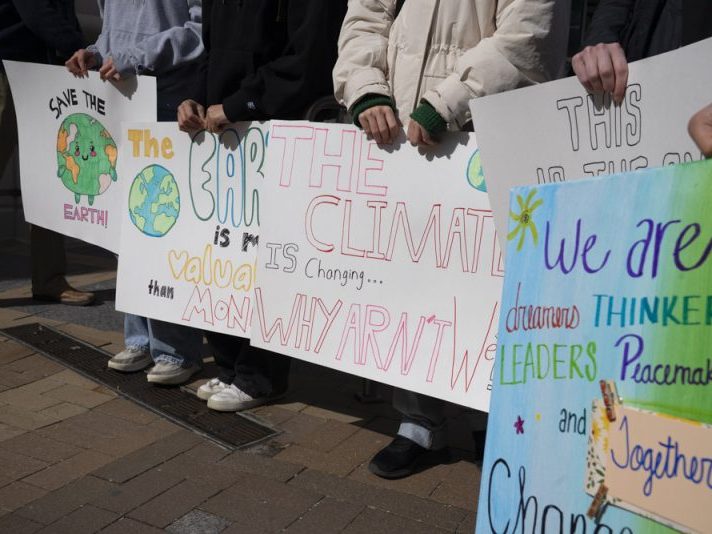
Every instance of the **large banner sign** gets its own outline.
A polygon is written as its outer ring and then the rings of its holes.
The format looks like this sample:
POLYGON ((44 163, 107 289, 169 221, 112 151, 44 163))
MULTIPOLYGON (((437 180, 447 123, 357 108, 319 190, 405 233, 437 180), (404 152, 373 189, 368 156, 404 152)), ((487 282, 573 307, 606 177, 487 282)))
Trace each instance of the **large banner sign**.
POLYGON ((484 410, 488 407, 502 276, 502 258, 495 232, 474 136, 466 134, 448 136, 439 151, 425 156, 409 145, 381 149, 353 126, 282 122, 272 122, 268 162, 263 192, 264 201, 251 344, 361 376, 484 410))
POLYGON ((712 521, 712 389, 712 162, 698 162, 572 183, 514 188, 510 205, 507 264, 490 416, 476 533, 550 532, 609 533, 709 532, 712 521))
POLYGON ((192 136, 180 131, 175 123, 143 124, 123 124, 122 170, 127 181, 121 215, 123 222, 117 288, 117 309, 166 321, 249 338, 260 219, 260 187, 264 174, 267 143, 267 124, 245 123, 232 125, 218 135, 203 131, 192 136))
POLYGON ((112 251, 118 252, 121 221, 120 206, 123 193, 123 163, 118 153, 121 121, 156 121, 156 98, 155 79, 148 77, 133 78, 120 82, 102 82, 97 72, 90 72, 87 79, 77 79, 62 67, 4 61, 17 113, 22 197, 25 216, 27 222, 78 238, 112 251))
POLYGON ((712 69, 705 68, 705 58, 712 57, 712 38, 678 50, 631 64, 627 90, 622 105, 611 104, 610 95, 594 97, 588 94, 576 78, 572 78, 473 100, 471 105, 479 144, 498 231, 501 239, 506 238, 506 232, 510 189, 515 186, 558 182, 692 161, 700 159, 700 152, 689 138, 687 124, 693 113, 709 103, 712 84, 712 69))

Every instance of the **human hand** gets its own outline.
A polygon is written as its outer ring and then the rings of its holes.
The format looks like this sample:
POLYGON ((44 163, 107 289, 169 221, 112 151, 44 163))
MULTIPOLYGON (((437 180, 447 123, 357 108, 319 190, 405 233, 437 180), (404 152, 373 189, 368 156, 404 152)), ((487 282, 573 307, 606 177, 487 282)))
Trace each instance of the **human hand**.
POLYGON ((106 81, 112 79, 117 81, 121 79, 121 75, 116 68, 113 61, 113 58, 110 57, 105 59, 102 66, 99 71, 100 76, 102 80, 106 81))
POLYGON ((688 124, 688 130, 691 136, 706 158, 712 157, 712 103, 693 115, 688 124))
POLYGON ((223 105, 213 105, 208 108, 205 120, 205 127, 210 131, 214 133, 218 133, 222 131, 226 125, 230 122, 225 115, 223 105))
POLYGON ((581 83, 588 91, 593 93, 608 92, 612 93, 613 99, 616 104, 620 104, 624 97, 628 79, 628 63, 623 50, 619 43, 600 43, 594 46, 588 46, 578 53, 572 58, 572 65, 575 73, 581 83))
POLYGON ((400 125, 392 108, 386 105, 379 105, 367 109, 359 115, 358 119, 365 133, 379 144, 392 144, 397 138, 400 125))
POLYGON ((431 137, 427 130, 415 120, 411 120, 408 125, 407 139, 413 146, 426 147, 431 147, 437 145, 437 141, 431 137))
POLYGON ((88 76, 88 70, 97 67, 97 59, 94 53, 85 49, 78 49, 65 63, 66 68, 76 77, 84 77, 88 76))
POLYGON ((182 102, 177 109, 177 118, 180 130, 186 132, 190 132, 206 128, 206 119, 205 108, 196 101, 188 99, 182 102))

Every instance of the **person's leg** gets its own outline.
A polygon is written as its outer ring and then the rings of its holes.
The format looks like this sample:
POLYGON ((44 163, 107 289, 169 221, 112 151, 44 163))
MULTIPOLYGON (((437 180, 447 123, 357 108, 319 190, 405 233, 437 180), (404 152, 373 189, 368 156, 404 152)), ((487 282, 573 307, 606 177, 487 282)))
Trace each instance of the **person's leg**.
POLYGON ((380 477, 391 479, 403 478, 430 466, 447 461, 449 455, 446 445, 446 420, 444 412, 445 403, 441 400, 404 390, 395 389, 393 400, 394 406, 402 415, 402 421, 396 438, 386 447, 377 453, 369 464, 369 470, 380 477))
POLYGON ((472 429, 472 435, 474 443, 474 460, 477 462, 483 462, 486 440, 486 436, 488 421, 488 413, 474 410, 469 413, 469 423, 472 429))
POLYGON ((93 292, 80 291, 70 286, 65 277, 66 269, 66 257, 64 236, 55 232, 35 225, 30 225, 30 236, 32 271, 32 294, 34 299, 47 301, 76 306, 85 306, 94 302, 95 296, 93 292))
POLYGON ((402 415, 401 424, 397 434, 407 438, 428 450, 435 450, 442 449, 446 444, 446 418, 444 412, 445 404, 442 400, 405 390, 395 389, 393 399, 393 405, 402 415))
POLYGON ((202 368, 202 357, 201 353, 203 334, 201 330, 156 320, 149 319, 148 324, 151 355, 156 365, 149 372, 147 378, 149 382, 167 385, 176 385, 184 383, 194 374, 202 368))
POLYGON ((32 289, 33 295, 42 295, 60 292, 68 287, 65 277, 66 271, 66 257, 64 236, 53 231, 38 226, 32 225, 30 229, 31 260, 32 264, 32 289))
POLYGON ((83 306, 91 304, 95 298, 94 293, 77 290, 70 286, 65 277, 66 269, 66 257, 64 236, 55 232, 35 225, 30 225, 30 239, 32 270, 32 294, 34 299, 60 303, 68 305, 83 306))
POLYGON ((233 384, 253 398, 258 398, 270 396, 272 389, 272 353, 263 349, 247 345, 237 354, 235 362, 235 377, 233 384))
POLYGON ((210 397, 208 401, 208 407, 220 411, 239 411, 263 404, 286 391, 291 362, 290 358, 251 346, 246 342, 235 355, 234 364, 234 378, 231 386, 210 397))
POLYGON ((249 343, 246 339, 213 332, 205 332, 205 335, 212 349, 214 360, 218 368, 218 376, 210 379, 199 387, 196 393, 199 398, 207 401, 214 395, 230 387, 235 377, 235 356, 239 351, 243 345, 249 343))
POLYGON ((203 336, 203 331, 194 328, 148 318, 148 325, 151 354, 155 362, 164 357, 168 357, 180 362, 185 368, 193 365, 202 366, 202 357, 201 352, 203 336))
POLYGON ((283 395, 287 391, 289 383, 289 378, 292 360, 291 357, 272 352, 270 352, 271 358, 271 367, 270 371, 271 387, 270 397, 274 398, 283 395))
MULTIPOLYGON (((66 256, 63 236, 49 230, 32 225, 30 229, 31 260, 32 270, 32 293, 34 298, 43 300, 58 301, 65 304, 84 305, 91 303, 94 298, 94 294, 77 291, 70 287, 65 278, 66 266, 66 256)), ((14 104, 5 73, 0 73, 0 126, 3 132, 3 137, 0 149, 0 178, 12 154, 16 151, 18 140, 14 104)))
POLYGON ((150 350, 148 319, 144 317, 127 313, 124 319, 124 343, 126 348, 137 349, 145 351, 150 350))
POLYGON ((238 354, 235 363, 236 376, 233 382, 236 386, 249 395, 254 398, 270 397, 283 394, 288 386, 288 381, 291 364, 291 358, 286 356, 252 346, 246 345, 238 354))
POLYGON ((142 370, 149 366, 152 362, 150 355, 150 346, 148 324, 147 318, 131 314, 125 314, 124 325, 124 341, 125 349, 111 358, 108 363, 108 367, 115 370, 125 372, 134 372, 142 370))
MULTIPOLYGON (((66 280, 66 257, 64 235, 31 224, 30 229, 31 263, 32 267, 32 290, 33 298, 40 300, 45 300, 72 305, 87 305, 94 301, 94 293, 78 291, 71 287, 66 280)), ((0 125, 4 134, 0 149, 0 177, 10 157, 16 149, 18 140, 14 104, 5 73, 0 73, 0 125)))
POLYGON ((218 379, 223 383, 228 385, 232 384, 235 378, 237 354, 242 350, 243 346, 249 344, 248 340, 242 338, 214 332, 206 332, 206 336, 212 349, 215 362, 218 367, 218 379))
POLYGON ((17 135, 16 120, 13 101, 8 82, 5 73, 0 72, 0 127, 3 134, 2 138, 3 142, 0 145, 0 178, 1 178, 6 166, 13 155, 17 147, 17 135))

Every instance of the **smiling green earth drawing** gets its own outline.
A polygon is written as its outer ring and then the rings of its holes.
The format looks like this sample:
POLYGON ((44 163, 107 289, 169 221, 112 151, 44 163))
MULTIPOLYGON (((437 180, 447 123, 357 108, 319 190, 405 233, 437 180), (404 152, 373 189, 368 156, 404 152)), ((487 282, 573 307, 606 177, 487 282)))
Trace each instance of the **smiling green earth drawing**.
POLYGON ((65 118, 60 127, 57 140, 57 157, 58 169, 57 174, 67 188, 74 193, 75 203, 79 203, 82 195, 87 195, 89 205, 93 205, 95 196, 102 194, 108 189, 112 182, 117 180, 116 168, 117 150, 115 142, 104 126, 96 119, 86 114, 76 113, 65 118))

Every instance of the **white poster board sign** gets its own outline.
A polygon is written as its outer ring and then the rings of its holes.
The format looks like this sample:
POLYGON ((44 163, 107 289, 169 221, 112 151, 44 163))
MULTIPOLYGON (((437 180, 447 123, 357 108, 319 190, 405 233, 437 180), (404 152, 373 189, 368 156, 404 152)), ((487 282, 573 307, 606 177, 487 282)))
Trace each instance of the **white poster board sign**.
POLYGON ((509 190, 515 186, 560 182, 581 178, 620 173, 643 168, 657 167, 700 159, 700 152, 687 134, 687 124, 692 114, 712 101, 709 89, 712 85, 712 70, 706 67, 706 58, 712 57, 712 38, 674 51, 630 64, 630 71, 625 98, 621 105, 612 105, 610 95, 594 97, 588 94, 575 77, 527 88, 473 100, 471 106, 497 228, 501 239, 505 240, 509 208, 509 190))
POLYGON ((502 259, 482 175, 475 137, 470 134, 448 134, 438 150, 426 155, 407 144, 380 148, 353 126, 284 122, 271 122, 268 165, 262 193, 264 199, 251 344, 380 382, 483 410, 488 408, 502 277, 502 259))
POLYGON ((123 165, 119 153, 119 138, 122 121, 156 121, 156 96, 155 79, 150 77, 134 77, 121 82, 102 82, 97 72, 90 72, 87 78, 76 78, 63 67, 4 61, 17 113, 22 198, 25 217, 28 222, 102 247, 114 252, 118 252, 121 221, 119 205, 122 198, 123 165))
POLYGON ((124 123, 122 134, 122 170, 128 182, 122 202, 122 229, 116 305, 119 310, 169 322, 249 338, 257 246, 259 241, 260 201, 259 186, 263 179, 268 129, 268 124, 246 123, 232 125, 219 134, 200 132, 192 136, 179 130, 176 123, 136 124, 124 123))

